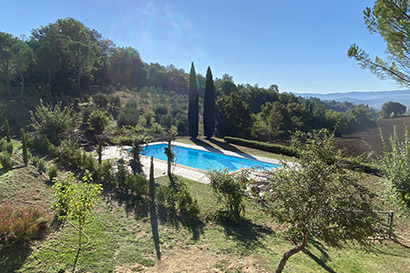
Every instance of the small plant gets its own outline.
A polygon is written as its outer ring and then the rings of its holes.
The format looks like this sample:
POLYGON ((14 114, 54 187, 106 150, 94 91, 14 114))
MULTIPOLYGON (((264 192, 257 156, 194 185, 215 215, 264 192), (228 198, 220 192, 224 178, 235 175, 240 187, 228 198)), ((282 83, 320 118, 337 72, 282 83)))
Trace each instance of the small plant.
POLYGON ((69 172, 66 174, 67 178, 63 180, 56 179, 53 187, 57 200, 55 204, 60 218, 66 220, 70 217, 73 219, 78 221, 79 241, 78 251, 81 249, 81 239, 84 225, 97 201, 98 196, 102 190, 102 184, 90 184, 93 180, 89 172, 85 173, 82 179, 82 183, 74 183, 75 179, 73 173, 69 172))
POLYGON ((14 161, 10 153, 6 152, 4 152, 0 154, 0 164, 1 164, 3 169, 11 169, 14 164, 14 161))
POLYGON ((247 179, 247 173, 243 172, 235 175, 228 174, 227 170, 220 171, 214 170, 209 173, 209 177, 211 181, 210 184, 213 190, 217 197, 219 203, 225 203, 225 211, 226 217, 234 222, 234 223, 239 224, 241 219, 241 214, 245 207, 243 203, 243 197, 245 194, 247 179))
POLYGON ((13 144, 11 142, 7 142, 5 145, 5 150, 8 152, 6 153, 12 154, 13 150, 13 144))
POLYGON ((45 160, 36 156, 32 158, 32 163, 35 168, 36 166, 37 171, 41 174, 46 171, 46 165, 45 160))
POLYGON ((104 112, 100 110, 96 110, 92 112, 89 118, 89 127, 97 134, 101 134, 105 129, 109 122, 109 120, 105 112, 104 112))
POLYGON ((7 119, 5 121, 5 131, 8 144, 9 143, 11 143, 11 136, 9 123, 7 119))
POLYGON ((26 207, 18 209, 13 208, 8 204, 0 205, 0 244, 11 244, 24 243, 31 240, 40 238, 43 233, 47 230, 48 217, 44 211, 38 208, 34 207, 26 207))
POLYGON ((27 140, 27 136, 24 129, 23 128, 19 129, 21 130, 22 146, 23 161, 25 166, 29 165, 28 164, 28 157, 27 140))
POLYGON ((54 165, 50 167, 47 172, 49 177, 50 182, 52 182, 54 178, 56 178, 58 174, 58 170, 56 165, 54 165))

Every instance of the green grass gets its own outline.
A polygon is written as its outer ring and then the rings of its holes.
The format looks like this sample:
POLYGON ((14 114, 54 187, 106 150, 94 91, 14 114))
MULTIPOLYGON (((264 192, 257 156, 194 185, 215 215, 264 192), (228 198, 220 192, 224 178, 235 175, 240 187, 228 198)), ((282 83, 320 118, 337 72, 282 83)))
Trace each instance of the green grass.
MULTIPOLYGON (((292 248, 292 244, 285 240, 282 233, 282 227, 274 223, 269 216, 263 213, 253 201, 245 199, 246 210, 241 225, 237 226, 222 221, 210 220, 223 205, 218 204, 210 186, 185 179, 179 178, 186 184, 192 196, 196 198, 201 210, 200 217, 202 221, 198 239, 193 239, 193 233, 187 226, 173 222, 159 221, 158 227, 162 261, 157 267, 149 212, 143 206, 139 207, 132 206, 124 199, 112 194, 102 196, 95 210, 95 219, 90 219, 83 230, 90 236, 90 244, 83 247, 79 254, 75 272, 149 271, 168 272, 194 271, 225 272, 248 272, 273 271, 284 252, 292 248)), ((328 248, 318 242, 310 242, 306 251, 293 256, 286 265, 285 272, 405 272, 409 269, 410 249, 403 245, 387 240, 380 244, 376 243, 370 252, 366 252, 355 246, 343 246, 339 248, 328 248)), ((0 272, 71 272, 76 256, 75 248, 78 242, 78 231, 66 223, 65 228, 53 228, 43 241, 33 242, 35 246, 29 246, 7 249, 0 245, 0 272), (67 251, 57 252, 49 248, 67 251)), ((15 203, 35 203, 50 211, 53 200, 53 193, 44 176, 38 176, 32 166, 0 173, 0 203, 13 196, 15 203)), ((163 177, 156 180, 158 185, 169 185, 168 177, 163 177)), ((83 237, 84 245, 87 240, 83 237)))

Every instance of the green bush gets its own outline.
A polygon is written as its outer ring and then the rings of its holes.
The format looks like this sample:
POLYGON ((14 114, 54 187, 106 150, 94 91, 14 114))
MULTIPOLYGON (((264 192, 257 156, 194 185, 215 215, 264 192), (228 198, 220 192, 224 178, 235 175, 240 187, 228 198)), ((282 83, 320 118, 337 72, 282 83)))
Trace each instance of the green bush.
POLYGON ((98 110, 98 108, 94 106, 87 106, 83 108, 82 107, 81 113, 82 121, 84 124, 88 124, 88 121, 90 116, 93 111, 98 110))
POLYGON ((26 207, 18 209, 13 208, 8 204, 4 204, 0 206, 0 244, 11 244, 24 243, 34 239, 39 239, 41 236, 47 229, 48 215, 47 217, 46 213, 38 208, 32 207, 26 207))
POLYGON ((227 136, 224 139, 225 141, 230 143, 244 146, 274 153, 281 154, 289 156, 296 156, 297 152, 291 147, 275 144, 271 144, 257 141, 244 139, 235 137, 231 137, 227 136))
POLYGON ((8 152, 6 153, 12 154, 13 150, 13 144, 11 142, 7 142, 5 145, 5 150, 8 152))
POLYGON ((199 219, 199 215, 200 211, 199 206, 196 199, 191 196, 185 184, 184 184, 175 177, 174 177, 176 188, 165 186, 160 186, 156 193, 156 197, 158 205, 166 211, 168 217, 176 217, 184 222, 195 221, 199 219))
POLYGON ((0 154, 0 163, 4 169, 11 169, 14 164, 14 161, 11 155, 7 152, 4 152, 0 154))
POLYGON ((95 105, 101 109, 106 109, 107 106, 109 102, 109 97, 107 95, 100 93, 98 93, 94 95, 93 94, 92 99, 95 105))
POLYGON ((49 180, 52 182, 54 178, 56 178, 58 174, 58 170, 56 165, 54 165, 50 167, 47 172, 49 177, 49 180))
POLYGON ((122 128, 121 127, 129 125, 130 126, 136 126, 138 123, 139 119, 139 115, 140 115, 137 109, 137 108, 126 107, 120 111, 118 115, 117 120, 118 127, 122 128))
POLYGON ((239 224, 241 219, 241 213, 244 211, 245 207, 243 203, 243 197, 245 194, 247 179, 247 173, 245 172, 240 173, 236 174, 228 174, 227 170, 220 171, 214 170, 209 172, 210 184, 213 190, 217 197, 218 203, 222 203, 225 207, 224 211, 221 211, 225 218, 231 220, 237 224, 239 224))
POLYGON ((58 148, 51 143, 46 137, 40 136, 35 136, 35 137, 29 140, 28 142, 28 146, 33 149, 42 154, 45 154, 50 155, 54 157, 58 155, 58 148))
POLYGON ((127 169, 124 163, 120 162, 118 166, 118 169, 115 175, 116 184, 120 190, 128 194, 133 194, 137 196, 146 196, 148 193, 148 182, 144 175, 137 174, 131 174, 127 169))
POLYGON ((46 163, 44 159, 42 158, 37 157, 33 157, 32 159, 32 163, 35 168, 36 166, 37 171, 41 174, 46 171, 46 163))
POLYGON ((89 127, 97 134, 101 134, 105 129, 109 122, 109 120, 106 113, 100 110, 96 110, 92 112, 89 118, 89 127))

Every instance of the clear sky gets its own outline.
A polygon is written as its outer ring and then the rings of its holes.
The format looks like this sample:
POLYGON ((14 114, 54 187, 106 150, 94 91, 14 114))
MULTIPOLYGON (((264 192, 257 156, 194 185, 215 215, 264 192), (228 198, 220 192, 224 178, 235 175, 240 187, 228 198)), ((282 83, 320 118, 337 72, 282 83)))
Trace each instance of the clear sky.
POLYGON ((105 37, 111 39, 118 46, 132 46, 140 52, 143 61, 175 66, 189 71, 191 61, 195 62, 196 72, 205 75, 207 66, 211 66, 214 77, 221 77, 225 73, 230 74, 236 83, 248 83, 266 87, 276 83, 282 92, 308 92, 323 93, 357 91, 397 90, 402 88, 390 80, 381 80, 367 70, 361 70, 355 60, 347 58, 347 51, 350 45, 355 42, 373 56, 377 54, 383 56, 385 45, 380 35, 369 33, 364 24, 362 11, 367 6, 373 6, 374 1, 368 0, 296 0, 292 1, 274 0, 209 0, 205 1, 159 0, 111 0, 35 0, 19 1, 5 0, 1 2, 0 19, 0 31, 11 33, 16 36, 25 35, 29 36, 31 29, 46 25, 60 18, 72 17, 97 30, 105 37))

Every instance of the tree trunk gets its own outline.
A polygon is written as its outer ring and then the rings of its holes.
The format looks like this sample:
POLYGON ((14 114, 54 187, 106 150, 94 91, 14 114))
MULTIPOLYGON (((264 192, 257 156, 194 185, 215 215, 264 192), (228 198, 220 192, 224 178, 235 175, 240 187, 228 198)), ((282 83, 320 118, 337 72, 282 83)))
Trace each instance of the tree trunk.
POLYGON ((19 73, 21 78, 21 86, 20 97, 24 96, 23 95, 24 89, 24 78, 22 72, 21 74, 21 70, 19 73))
POLYGON ((302 245, 296 246, 298 247, 293 248, 284 254, 277 267, 275 271, 275 273, 282 273, 282 272, 287 261, 290 257, 299 252, 305 248, 307 244, 307 236, 306 231, 304 231, 302 232, 303 236, 303 240, 301 244, 302 245))
MULTIPOLYGON (((169 155, 167 158, 168 163, 167 166, 167 172, 168 176, 169 176, 173 175, 171 173, 171 156, 169 155)), ((171 151, 171 141, 168 141, 168 148, 169 154, 171 151)))
POLYGON ((81 75, 79 70, 77 78, 78 88, 78 97, 81 97, 81 92, 80 79, 80 75, 81 75))

